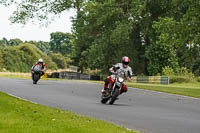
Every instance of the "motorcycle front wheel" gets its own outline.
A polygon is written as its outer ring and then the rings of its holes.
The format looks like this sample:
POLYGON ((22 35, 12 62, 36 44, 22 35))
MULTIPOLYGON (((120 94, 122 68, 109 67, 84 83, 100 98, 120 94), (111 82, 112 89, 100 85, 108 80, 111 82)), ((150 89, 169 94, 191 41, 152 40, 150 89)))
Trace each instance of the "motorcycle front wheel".
POLYGON ((37 84, 37 83, 40 78, 40 74, 36 74, 35 72, 33 80, 33 84, 37 84))
POLYGON ((115 101, 119 94, 119 89, 115 89, 113 94, 109 102, 109 104, 111 104, 112 105, 115 101))

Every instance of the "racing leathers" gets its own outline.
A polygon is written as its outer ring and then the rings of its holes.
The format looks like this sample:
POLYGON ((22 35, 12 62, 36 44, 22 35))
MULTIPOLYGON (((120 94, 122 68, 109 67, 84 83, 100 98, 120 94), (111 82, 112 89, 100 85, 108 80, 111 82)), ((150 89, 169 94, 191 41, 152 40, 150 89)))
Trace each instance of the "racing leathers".
POLYGON ((44 75, 45 66, 47 66, 43 63, 37 63, 33 65, 32 68, 32 80, 33 78, 33 74, 36 72, 34 71, 39 71, 41 74, 41 76, 44 75), (34 68, 37 67, 37 70, 34 68))
MULTIPOLYGON (((115 79, 114 80, 115 76, 113 73, 117 73, 115 72, 119 69, 122 69, 125 73, 125 79, 130 80, 132 79, 130 78, 134 75, 133 74, 131 67, 130 67, 127 65, 125 65, 121 63, 118 63, 116 64, 108 70, 112 73, 112 74, 106 78, 104 85, 104 89, 102 89, 106 91, 106 89, 110 88, 114 85, 115 79)), ((124 92, 128 92, 126 91, 128 90, 126 85, 124 83, 123 86, 121 90, 120 94, 124 92)), ((103 90, 102 93, 104 93, 103 90)))

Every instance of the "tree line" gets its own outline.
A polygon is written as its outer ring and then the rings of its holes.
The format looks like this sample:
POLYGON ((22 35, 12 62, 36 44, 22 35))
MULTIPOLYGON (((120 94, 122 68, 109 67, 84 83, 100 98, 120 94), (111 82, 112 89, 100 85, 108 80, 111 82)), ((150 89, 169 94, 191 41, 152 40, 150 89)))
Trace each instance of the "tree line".
MULTIPOLYGON (((72 34, 70 37, 70 44, 69 49, 57 48, 57 40, 54 41, 54 50, 57 51, 62 50, 62 55, 68 52, 72 52, 70 56, 74 65, 79 66, 82 71, 89 69, 93 70, 98 69, 105 73, 107 72, 109 67, 114 64, 121 61, 121 56, 126 56, 130 57, 131 61, 130 65, 137 75, 154 75, 163 74, 166 70, 171 71, 175 74, 181 73, 181 71, 186 70, 192 72, 196 75, 200 75, 200 26, 200 2, 197 0, 167 0, 163 1, 159 0, 80 0, 56 0, 48 1, 26 0, 20 3, 17 3, 17 8, 9 20, 14 23, 22 23, 24 24, 33 18, 37 18, 39 22, 45 24, 51 21, 51 16, 55 16, 65 11, 73 8, 77 12, 76 16, 72 19, 73 25, 72 30, 72 34)), ((7 6, 14 4, 13 0, 2 0, 0 4, 7 6)))
POLYGON ((64 69, 68 67, 71 63, 72 62, 69 56, 71 55, 71 45, 69 41, 72 34, 59 32, 53 32, 55 33, 51 33, 51 38, 50 42, 38 41, 26 41, 24 42, 19 39, 12 39, 8 40, 4 37, 0 42, 0 71, 22 72, 29 72, 31 71, 31 67, 37 62, 39 58, 43 59, 47 67, 47 69, 55 70, 60 69, 64 69), (64 53, 62 52, 65 51, 64 53))

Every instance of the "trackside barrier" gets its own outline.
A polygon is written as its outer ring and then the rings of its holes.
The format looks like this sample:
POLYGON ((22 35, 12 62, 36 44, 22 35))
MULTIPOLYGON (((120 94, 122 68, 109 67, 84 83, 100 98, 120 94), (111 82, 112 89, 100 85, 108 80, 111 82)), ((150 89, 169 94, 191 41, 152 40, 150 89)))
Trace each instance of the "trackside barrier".
POLYGON ((131 82, 138 83, 145 83, 160 84, 169 84, 169 77, 165 76, 136 76, 138 77, 133 77, 133 81, 131 82))
POLYGON ((60 78, 65 79, 63 78, 70 79, 85 80, 100 80, 100 76, 93 75, 89 75, 75 72, 54 72, 51 74, 51 78, 60 78))
MULTIPOLYGON (((105 77, 94 75, 90 75, 74 72, 53 72, 50 77, 53 78, 60 78, 65 79, 63 78, 69 79, 86 80, 105 80, 105 77)), ((132 82, 135 83, 144 83, 161 84, 169 84, 169 77, 165 76, 134 76, 132 82)))

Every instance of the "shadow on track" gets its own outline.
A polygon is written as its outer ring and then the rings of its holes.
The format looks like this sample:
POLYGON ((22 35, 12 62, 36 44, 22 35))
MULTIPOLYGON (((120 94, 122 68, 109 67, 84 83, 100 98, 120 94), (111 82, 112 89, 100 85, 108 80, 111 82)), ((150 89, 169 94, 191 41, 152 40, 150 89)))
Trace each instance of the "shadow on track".
POLYGON ((107 103, 108 104, 97 103, 100 105, 115 106, 123 106, 130 107, 132 105, 124 104, 116 104, 116 103, 111 105, 107 103))

